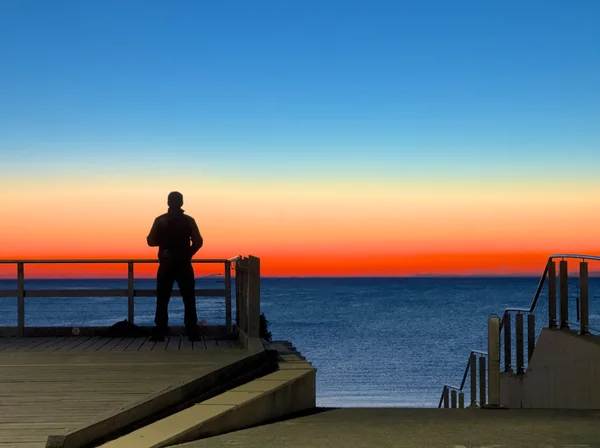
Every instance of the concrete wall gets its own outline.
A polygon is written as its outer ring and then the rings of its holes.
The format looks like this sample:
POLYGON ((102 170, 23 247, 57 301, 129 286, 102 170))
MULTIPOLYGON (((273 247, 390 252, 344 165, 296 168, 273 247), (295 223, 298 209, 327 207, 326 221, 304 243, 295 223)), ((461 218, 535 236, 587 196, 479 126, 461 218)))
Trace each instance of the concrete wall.
POLYGON ((574 331, 550 329, 543 329, 538 341, 526 373, 520 376, 509 373, 501 373, 500 398, 502 405, 512 408, 583 409, 600 409, 600 337, 590 335, 580 336, 574 331))

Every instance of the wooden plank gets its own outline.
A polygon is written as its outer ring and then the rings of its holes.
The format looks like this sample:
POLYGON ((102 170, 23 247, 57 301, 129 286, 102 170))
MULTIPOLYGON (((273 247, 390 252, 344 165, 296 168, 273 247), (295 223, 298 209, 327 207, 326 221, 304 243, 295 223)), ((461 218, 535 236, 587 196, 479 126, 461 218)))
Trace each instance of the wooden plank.
POLYGON ((44 343, 51 342, 54 338, 28 338, 27 337, 28 341, 23 341, 23 343, 18 345, 14 347, 9 351, 13 352, 26 351, 36 347, 44 343))
POLYGON ((193 350, 198 351, 205 351, 206 349, 205 338, 203 337, 198 341, 194 341, 193 344, 193 350))
MULTIPOLYGON (((110 351, 110 352, 89 351, 77 352, 32 352, 5 353, 1 358, 5 361, 0 362, 0 367, 7 365, 17 365, 26 368, 32 368, 37 366, 78 364, 101 365, 108 364, 127 365, 158 364, 172 362, 193 362, 195 359, 193 353, 185 352, 181 353, 167 352, 164 349, 166 342, 157 342, 156 345, 162 345, 162 354, 158 356, 151 352, 140 352, 133 356, 129 353, 123 351, 119 352, 110 351)), ((221 359, 230 359, 238 355, 235 351, 227 351, 215 350, 208 359, 212 360, 221 359)), ((110 343, 113 344, 120 341, 118 337, 110 343)))
POLYGON ((12 397, 19 398, 23 393, 38 394, 63 395, 76 396, 81 399, 86 399, 99 393, 120 393, 129 394, 134 393, 145 394, 155 390, 161 389, 168 385, 170 381, 166 380, 154 381, 147 380, 143 382, 135 380, 129 376, 128 381, 118 380, 106 383, 100 382, 73 383, 73 381, 67 382, 31 382, 27 384, 14 383, 10 383, 9 387, 12 388, 8 391, 3 391, 0 395, 4 400, 8 400, 12 397))
POLYGON ((111 351, 125 351, 128 346, 134 342, 136 338, 134 337, 126 337, 121 340, 120 343, 114 346, 111 351))
POLYGON ((51 352, 59 351, 65 351, 67 350, 62 350, 63 347, 68 346, 74 342, 72 341, 78 337, 69 336, 71 337, 66 337, 58 343, 53 345, 51 349, 46 349, 51 352))
POLYGON ((181 336, 179 348, 180 351, 189 351, 193 350, 193 342, 189 340, 190 339, 186 336, 181 336))
POLYGON ((53 337, 52 338, 48 338, 48 341, 38 345, 31 347, 29 347, 27 351, 31 351, 38 352, 51 350, 52 347, 60 343, 66 339, 65 337, 61 338, 53 337))
POLYGON ((219 349, 226 350, 231 349, 232 347, 229 340, 225 339, 218 339, 216 340, 215 340, 219 348, 219 349))
POLYGON ((0 337, 0 350, 1 350, 5 347, 9 347, 14 343, 17 338, 15 337, 0 337))
MULTIPOLYGON (((166 363, 161 365, 152 365, 146 364, 133 368, 129 366, 121 368, 115 366, 72 366, 62 369, 42 369, 39 375, 31 374, 21 369, 2 369, 2 380, 0 384, 0 395, 6 395, 19 388, 23 388, 28 383, 42 384, 46 387, 50 387, 48 383, 67 383, 78 382, 77 387, 87 387, 96 383, 109 383, 133 381, 133 377, 143 379, 157 378, 161 381, 168 381, 173 370, 173 366, 166 363), (152 368, 151 374, 146 370, 152 368), (20 383, 13 387, 12 383, 20 383), (92 367, 97 369, 92 372, 92 367)), ((213 362, 176 364, 192 373, 196 369, 201 369, 208 365, 212 366, 213 362)))
POLYGON ((244 348, 241 342, 241 341, 237 340, 230 340, 230 343, 232 347, 232 350, 239 350, 244 348))
POLYGON ((116 338, 111 338, 109 342, 103 345, 96 350, 97 352, 101 352, 112 351, 112 348, 120 343, 124 338, 118 337, 114 337, 116 338))
POLYGON ((205 339, 205 345, 207 350, 217 350, 219 349, 219 345, 218 347, 216 340, 211 338, 212 339, 205 339))
MULTIPOLYGON (((104 403, 104 411, 113 407, 118 407, 122 405, 148 395, 150 391, 139 392, 133 393, 128 391, 126 392, 103 392, 102 396, 94 395, 91 391, 87 396, 81 395, 75 397, 79 405, 72 411, 75 412, 80 409, 84 409, 90 404, 94 404, 104 403)), ((59 401, 64 401, 68 396, 64 393, 53 393, 51 394, 40 394, 39 398, 36 398, 35 404, 39 406, 43 403, 47 404, 46 408, 50 408, 52 403, 59 401)), ((14 406, 22 404, 22 400, 17 396, 6 396, 6 402, 14 406)))
POLYGON ((128 373, 141 372, 150 367, 157 373, 170 371, 174 363, 186 368, 191 368, 207 364, 227 362, 239 356, 239 351, 236 355, 225 357, 220 356, 216 357, 212 353, 202 358, 198 358, 194 353, 189 352, 189 357, 185 359, 178 359, 174 357, 164 359, 157 362, 129 363, 106 362, 88 363, 75 363, 69 362, 62 364, 49 364, 36 366, 19 364, 15 365, 8 365, 4 362, 0 367, 0 384, 5 381, 18 380, 22 382, 33 381, 62 381, 62 378, 79 378, 83 381, 84 377, 97 375, 99 368, 109 372, 123 372, 128 373))
POLYGON ((68 351, 74 351, 76 352, 83 351, 87 348, 93 345, 101 339, 101 337, 97 336, 96 336, 88 338, 85 342, 75 347, 68 351))
POLYGON ((113 338, 107 337, 100 337, 97 341, 90 345, 84 348, 84 351, 96 351, 103 347, 105 345, 109 343, 113 338))
POLYGON ((81 336, 77 336, 75 337, 67 338, 66 340, 67 342, 63 344, 58 344, 54 350, 52 351, 69 351, 73 348, 83 343, 90 338, 88 337, 81 336))
POLYGON ((9 448, 40 448, 40 446, 45 446, 38 443, 30 442, 25 442, 21 441, 17 442, 7 442, 0 440, 0 447, 4 448, 8 447, 9 448))
POLYGON ((20 349, 29 345, 35 342, 32 338, 20 337, 15 337, 11 342, 1 349, 0 350, 3 351, 11 351, 20 350, 20 349))
POLYGON ((0 433, 0 440, 4 443, 8 443, 11 448, 13 447, 12 442, 17 443, 24 444, 26 443, 31 445, 28 446, 34 446, 37 448, 43 447, 45 442, 48 435, 48 431, 44 431, 40 433, 40 431, 12 431, 7 434, 0 433))
POLYGON ((140 348, 145 342, 147 338, 145 337, 137 337, 132 342, 126 349, 125 347, 125 351, 138 351, 140 348))
POLYGON ((181 339, 181 335, 175 335, 171 336, 167 345, 166 348, 167 351, 178 351, 181 339))
POLYGON ((141 346, 140 345, 139 351, 149 351, 153 350, 156 343, 155 341, 151 341, 151 339, 149 336, 141 346))
POLYGON ((155 342, 155 344, 153 348, 153 351, 160 351, 158 352, 166 351, 166 348, 169 342, 170 336, 165 336, 165 340, 163 341, 159 341, 155 342))
POLYGON ((85 336, 87 337, 82 337, 81 340, 76 343, 72 344, 67 350, 68 351, 82 351, 81 346, 81 345, 86 344, 93 338, 89 336, 85 336))

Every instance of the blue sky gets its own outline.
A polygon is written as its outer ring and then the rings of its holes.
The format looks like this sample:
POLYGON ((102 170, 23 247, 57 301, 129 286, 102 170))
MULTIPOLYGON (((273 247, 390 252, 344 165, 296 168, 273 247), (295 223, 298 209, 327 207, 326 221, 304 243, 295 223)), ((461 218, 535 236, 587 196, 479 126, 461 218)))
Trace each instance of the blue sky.
POLYGON ((484 173, 488 175, 594 174, 600 158, 600 1, 386 1, 224 1, 220 2, 166 1, 48 1, 6 0, 0 3, 0 150, 0 166, 62 169, 72 163, 96 163, 98 167, 154 169, 159 165, 175 169, 164 154, 178 154, 190 161, 187 168, 204 165, 226 173, 256 167, 267 174, 288 173, 319 176, 336 172, 348 177, 367 170, 368 176, 484 173))

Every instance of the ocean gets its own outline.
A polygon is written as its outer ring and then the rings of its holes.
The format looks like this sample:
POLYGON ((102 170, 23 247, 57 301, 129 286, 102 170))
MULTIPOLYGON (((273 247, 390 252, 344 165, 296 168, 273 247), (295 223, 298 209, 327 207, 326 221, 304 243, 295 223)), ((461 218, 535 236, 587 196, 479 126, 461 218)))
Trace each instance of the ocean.
MULTIPOLYGON (((501 315, 505 307, 530 307, 540 277, 412 277, 408 278, 263 278, 261 282, 261 311, 265 313, 274 340, 290 340, 317 369, 317 405, 328 407, 437 407, 444 383, 459 385, 471 349, 487 350, 487 317, 494 314, 501 315)), ((26 325, 74 325, 111 325, 127 317, 126 298, 27 298, 25 311, 26 325)), ((25 289, 81 289, 126 288, 126 280, 26 280, 25 289)), ((210 324, 224 324, 224 298, 198 298, 198 315, 210 324)), ((590 278, 590 327, 600 329, 600 278, 590 278)), ((153 298, 135 298, 135 322, 139 325, 152 325, 155 302, 153 298)), ((0 326, 17 325, 17 299, 1 298, 0 303, 0 326)), ((544 287, 536 312, 537 334, 547 323, 547 293, 544 287)), ((170 304, 170 325, 183 325, 183 306, 180 297, 174 297, 170 304)), ((570 278, 570 321, 576 322, 576 297, 578 293, 578 278, 570 278)), ((223 280, 209 278, 198 280, 197 288, 219 288, 223 280)), ((136 288, 155 288, 155 280, 136 279, 136 288)), ((0 289, 16 289, 16 281, 0 279, 0 289)))

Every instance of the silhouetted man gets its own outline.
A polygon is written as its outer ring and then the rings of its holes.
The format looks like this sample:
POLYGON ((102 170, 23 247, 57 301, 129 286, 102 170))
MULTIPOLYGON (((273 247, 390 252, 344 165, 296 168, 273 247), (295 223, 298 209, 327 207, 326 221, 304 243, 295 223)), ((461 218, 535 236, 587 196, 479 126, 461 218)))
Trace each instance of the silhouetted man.
POLYGON ((197 317, 195 297, 195 277, 191 260, 193 256, 203 245, 203 240, 195 220, 191 217, 185 214, 181 208, 183 204, 183 195, 178 192, 171 192, 168 196, 168 212, 156 218, 147 238, 148 245, 152 247, 159 247, 158 253, 159 265, 157 276, 157 299, 155 319, 155 326, 153 330, 152 340, 163 341, 168 329, 168 305, 175 280, 176 281, 182 296, 185 309, 184 322, 188 336, 190 340, 197 340, 199 336, 199 330, 197 326, 197 317))

